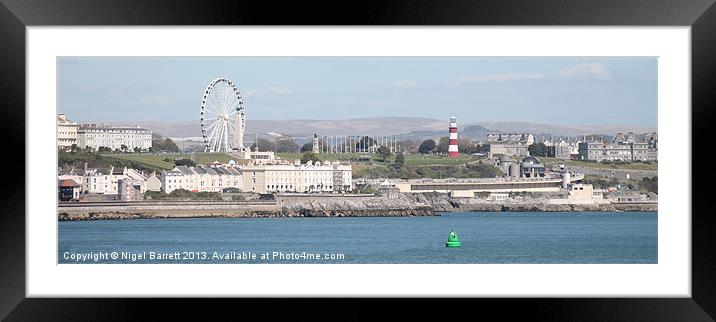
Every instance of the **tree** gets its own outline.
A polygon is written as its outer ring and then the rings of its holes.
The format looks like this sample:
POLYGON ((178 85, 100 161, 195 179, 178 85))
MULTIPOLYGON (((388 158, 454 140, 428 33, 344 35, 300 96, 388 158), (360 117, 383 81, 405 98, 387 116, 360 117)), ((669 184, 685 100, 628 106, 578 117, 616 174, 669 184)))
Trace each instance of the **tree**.
POLYGON ((392 154, 390 150, 386 147, 384 146, 380 146, 377 150, 378 153, 380 154, 383 161, 385 163, 388 157, 392 154))
POLYGON ((528 147, 528 150, 531 156, 542 157, 546 157, 548 152, 547 146, 543 143, 539 142, 540 143, 534 143, 528 147))
POLYGON ((179 149, 175 142, 169 138, 156 138, 158 139, 153 139, 152 143, 153 151, 174 152, 179 152, 179 149))
POLYGON ((138 147, 134 147, 133 150, 135 153, 140 153, 141 151, 142 150, 138 147))
POLYGON ((290 138, 284 138, 276 141, 276 148, 275 152, 286 153, 291 153, 299 151, 299 146, 290 138))
POLYGON ((259 138, 256 143, 254 143, 250 148, 253 152, 254 150, 255 152, 257 144, 260 151, 276 151, 277 147, 274 143, 268 140, 259 138))
POLYGON ((78 151, 78 147, 77 144, 72 144, 70 148, 70 152, 73 154, 78 151))
POLYGON ((504 174, 500 169, 495 166, 490 164, 485 164, 479 163, 477 164, 467 164, 467 169, 470 177, 483 178, 489 178, 500 177, 504 175, 504 174))
POLYGON ((436 152, 442 154, 446 154, 448 153, 449 143, 449 138, 447 137, 442 137, 440 138, 435 150, 436 152))
POLYGON ((402 152, 398 152, 396 156, 395 163, 395 168, 397 169, 401 169, 403 166, 405 162, 405 158, 403 153, 402 152))
POLYGON ((356 145, 356 149, 359 151, 364 151, 368 150, 368 148, 373 146, 375 144, 375 140, 372 138, 368 136, 363 136, 356 145))
POLYGON ((183 158, 185 159, 174 160, 174 164, 177 166, 196 166, 196 163, 193 161, 189 159, 187 159, 183 158))
POLYGON ((308 153, 304 153, 301 158, 301 163, 305 164, 306 163, 310 160, 311 161, 315 163, 315 162, 320 161, 320 159, 316 154, 311 152, 306 152, 308 153))
POLYGON ((123 144, 120 146, 120 150, 123 152, 126 152, 128 150, 128 146, 127 146, 123 144))
POLYGON ((301 152, 311 152, 313 149, 313 143, 311 142, 307 142, 309 143, 305 143, 301 148, 301 152))
POLYGON ((478 152, 478 146, 473 143, 470 139, 465 138, 463 139, 459 139, 458 142, 458 151, 461 153, 468 154, 472 154, 478 152))
POLYGON ((641 188, 649 192, 652 192, 658 194, 658 178, 659 177, 655 176, 651 178, 647 177, 642 178, 640 186, 641 186, 641 188))
POLYGON ((411 140, 401 140, 397 142, 398 149, 407 153, 419 153, 418 149, 420 145, 421 141, 411 140))
POLYGON ((171 197, 179 199, 193 199, 194 196, 192 192, 188 190, 184 189, 176 189, 169 193, 171 197))
POLYGON ((422 154, 426 154, 430 153, 435 149, 436 145, 435 141, 431 139, 428 139, 423 141, 420 145, 418 149, 418 152, 422 154))

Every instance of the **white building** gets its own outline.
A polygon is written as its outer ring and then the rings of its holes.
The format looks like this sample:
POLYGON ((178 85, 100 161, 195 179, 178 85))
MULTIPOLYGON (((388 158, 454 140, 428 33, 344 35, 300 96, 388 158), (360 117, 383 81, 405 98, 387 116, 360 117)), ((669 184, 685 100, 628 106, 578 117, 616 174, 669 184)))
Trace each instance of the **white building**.
POLYGON ((275 162, 276 159, 273 151, 251 151, 245 150, 247 151, 241 151, 230 154, 248 163, 255 164, 267 164, 275 162))
POLYGON ((111 180, 110 178, 112 170, 111 168, 94 168, 90 169, 86 169, 83 178, 82 193, 102 194, 106 194, 107 191, 111 189, 109 183, 111 180))
MULTIPOLYGON (((147 177, 138 171, 127 167, 121 168, 110 167, 108 168, 89 168, 82 170, 81 183, 81 187, 82 193, 95 194, 116 195, 119 191, 119 184, 120 180, 130 179, 141 183, 141 193, 146 192, 146 185, 147 177)), ((58 179, 71 178, 75 178, 71 175, 65 174, 61 174, 58 179)))
POLYGON ((97 150, 101 147, 107 147, 112 150, 121 149, 123 144, 130 151, 136 147, 143 150, 149 149, 152 145, 152 134, 150 130, 144 129, 136 126, 101 125, 93 124, 81 124, 77 130, 77 143, 80 148, 84 148, 89 146, 97 150))
POLYGON ((236 188, 241 189, 243 185, 242 178, 242 174, 239 168, 231 166, 202 166, 196 167, 178 166, 169 171, 163 171, 161 177, 161 185, 162 189, 165 193, 169 193, 180 188, 194 192, 220 192, 227 188, 236 188))
POLYGON ((161 179, 155 174, 153 173, 147 176, 146 185, 146 190, 149 191, 161 191, 162 184, 161 179))
POLYGON ((534 136, 532 134, 504 133, 491 133, 487 135, 487 144, 489 144, 490 150, 489 150, 492 155, 498 154, 512 156, 527 156, 529 146, 535 142, 534 136))
POLYGON ((74 144, 78 144, 78 124, 70 121, 66 117, 64 113, 59 113, 57 117, 57 144, 58 148, 63 150, 67 150, 74 144))
POLYGON ((248 191, 260 193, 273 192, 334 192, 349 191, 353 190, 352 179, 352 166, 348 164, 342 164, 336 161, 321 163, 321 162, 301 164, 299 160, 292 163, 286 162, 271 164, 254 164, 241 166, 243 174, 244 191, 248 191))
POLYGON ((298 161, 292 162, 273 160, 273 163, 266 163, 262 162, 239 165, 221 165, 190 167, 179 166, 169 171, 162 172, 161 181, 162 190, 167 194, 177 189, 184 189, 195 192, 220 192, 227 188, 236 188, 248 192, 264 193, 273 192, 319 192, 348 191, 352 190, 352 167, 338 162, 312 163, 302 164, 298 161))

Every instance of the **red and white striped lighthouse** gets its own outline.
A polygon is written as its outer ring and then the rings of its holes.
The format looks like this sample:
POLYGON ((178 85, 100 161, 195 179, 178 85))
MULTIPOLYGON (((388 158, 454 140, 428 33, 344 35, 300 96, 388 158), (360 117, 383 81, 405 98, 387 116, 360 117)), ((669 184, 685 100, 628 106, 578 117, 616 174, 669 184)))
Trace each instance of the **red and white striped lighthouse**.
POLYGON ((458 144, 458 129, 455 116, 450 117, 449 134, 449 138, 448 157, 455 158, 459 157, 458 144))

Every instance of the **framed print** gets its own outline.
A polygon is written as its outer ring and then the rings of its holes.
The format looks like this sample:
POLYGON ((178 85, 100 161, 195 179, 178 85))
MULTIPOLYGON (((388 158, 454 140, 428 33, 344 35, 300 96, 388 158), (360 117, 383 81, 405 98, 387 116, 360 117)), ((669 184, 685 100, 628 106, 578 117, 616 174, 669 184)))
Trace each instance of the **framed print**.
POLYGON ((71 319, 79 315, 101 320, 120 316, 125 305, 151 306, 137 297, 478 297, 477 304, 527 307, 548 319, 573 319, 576 312, 587 319, 711 320, 714 315, 712 209, 706 196, 711 172, 703 161, 715 76, 716 10, 709 1, 612 4, 584 2, 565 7, 557 2, 534 8, 531 3, 516 2, 499 9, 482 4, 456 3, 437 6, 421 1, 401 6, 367 5, 337 18, 315 14, 315 5, 287 5, 283 18, 268 6, 241 2, 214 6, 191 2, 167 7, 145 3, 2 2, 5 76, 2 82, 7 137, 18 139, 9 146, 24 146, 23 153, 10 149, 26 166, 9 185, 3 224, 2 314, 11 320, 71 319), (126 299, 77 299, 118 296, 126 299))

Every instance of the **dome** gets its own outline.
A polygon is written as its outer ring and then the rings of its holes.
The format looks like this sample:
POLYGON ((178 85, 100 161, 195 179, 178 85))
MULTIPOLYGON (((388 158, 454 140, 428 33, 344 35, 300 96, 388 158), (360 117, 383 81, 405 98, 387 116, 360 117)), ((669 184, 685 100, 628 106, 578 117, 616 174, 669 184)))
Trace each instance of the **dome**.
POLYGON ((523 164, 538 164, 540 163, 538 159, 537 158, 532 156, 529 156, 522 159, 523 164))
POLYGON ((227 163, 230 165, 234 165, 237 163, 233 160, 231 160, 227 163))

